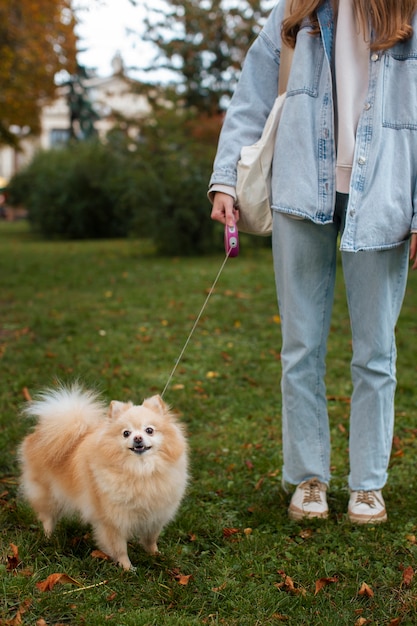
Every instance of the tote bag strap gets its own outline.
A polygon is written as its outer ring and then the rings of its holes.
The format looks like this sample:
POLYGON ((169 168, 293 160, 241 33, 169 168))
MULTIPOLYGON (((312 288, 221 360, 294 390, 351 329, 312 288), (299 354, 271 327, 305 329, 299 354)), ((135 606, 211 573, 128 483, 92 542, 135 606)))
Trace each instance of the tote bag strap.
MULTIPOLYGON (((293 55, 294 50, 288 46, 284 43, 282 43, 280 59, 279 77, 278 92, 278 96, 285 92, 287 87, 288 77, 290 72, 293 55)), ((285 3, 284 15, 284 19, 290 15, 290 8, 291 0, 286 0, 285 3)))

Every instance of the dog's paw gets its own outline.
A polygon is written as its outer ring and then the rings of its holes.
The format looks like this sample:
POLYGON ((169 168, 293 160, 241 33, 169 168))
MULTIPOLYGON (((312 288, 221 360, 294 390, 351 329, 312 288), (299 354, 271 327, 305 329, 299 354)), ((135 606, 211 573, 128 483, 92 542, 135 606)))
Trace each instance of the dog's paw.
POLYGON ((117 564, 121 567, 126 571, 130 571, 130 570, 134 569, 130 560, 128 557, 123 557, 119 559, 118 558, 117 564))
POLYGON ((158 555, 159 553, 158 547, 156 542, 142 542, 142 546, 147 554, 154 556, 158 555))
POLYGON ((50 539, 53 533, 55 525, 53 520, 48 518, 49 519, 45 519, 41 520, 45 537, 48 539, 50 539))

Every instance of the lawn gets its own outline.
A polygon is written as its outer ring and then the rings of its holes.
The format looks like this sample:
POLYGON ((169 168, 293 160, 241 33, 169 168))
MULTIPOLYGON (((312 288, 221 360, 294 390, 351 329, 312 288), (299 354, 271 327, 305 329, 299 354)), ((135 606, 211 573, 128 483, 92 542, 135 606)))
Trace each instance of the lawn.
POLYGON ((242 237, 240 257, 229 259, 164 397, 180 414, 189 434, 192 479, 179 513, 159 539, 160 556, 148 557, 134 541, 128 549, 137 572, 126 572, 96 555, 90 531, 76 520, 62 521, 53 537, 46 541, 32 512, 18 496, 17 446, 31 426, 19 413, 27 398, 58 379, 66 383, 77 379, 102 392, 105 399, 131 399, 140 404, 145 396, 161 393, 221 265, 222 255, 194 258, 162 258, 155 255, 149 242, 138 240, 67 242, 41 241, 29 233, 25 223, 0 223, 0 539, 0 624, 152 626, 202 625, 263 626, 270 624, 313 625, 415 625, 417 621, 417 498, 416 494, 417 414, 416 374, 417 274, 410 275, 406 299, 398 327, 398 385, 395 432, 389 482, 384 492, 390 521, 385 525, 360 528, 350 525, 346 516, 347 499, 350 333, 343 287, 339 276, 329 348, 327 389, 331 422, 333 479, 329 492, 330 516, 327 521, 300 523, 287 520, 288 495, 281 489, 280 372, 280 332, 269 247, 252 246, 250 239, 242 237))

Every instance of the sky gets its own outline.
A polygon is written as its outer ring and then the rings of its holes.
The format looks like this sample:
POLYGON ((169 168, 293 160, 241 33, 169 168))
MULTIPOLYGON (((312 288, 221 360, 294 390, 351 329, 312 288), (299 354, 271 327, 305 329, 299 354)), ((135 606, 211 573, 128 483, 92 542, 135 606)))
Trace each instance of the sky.
MULTIPOLYGON (((157 51, 150 43, 143 40, 143 35, 145 30, 144 19, 146 14, 145 3, 157 9, 166 7, 164 0, 134 0, 136 7, 128 0, 73 0, 73 6, 79 21, 76 31, 79 38, 79 47, 86 50, 79 53, 78 58, 80 64, 91 69, 96 69, 99 76, 108 76, 112 74, 111 62, 117 52, 121 53, 126 70, 132 67, 144 68, 149 64, 157 51)), ((138 80, 150 78, 144 72, 136 71, 129 71, 127 73, 138 80)), ((161 70, 157 73, 152 74, 153 78, 163 79, 173 77, 161 70)), ((274 2, 270 1, 271 7, 274 2)))
MULTIPOLYGON (((117 52, 121 53, 126 69, 133 66, 140 67, 145 67, 153 57, 154 50, 149 43, 143 41, 145 8, 144 7, 144 0, 138 0, 136 8, 127 0, 76 0, 75 7, 79 23, 76 30, 79 40, 79 48, 86 50, 79 53, 78 58, 80 64, 86 67, 97 70, 99 76, 109 76, 112 72, 111 62, 117 52), (128 30, 135 31, 137 35, 129 34, 128 30)), ((141 72, 135 72, 133 76, 140 78, 141 72)), ((152 0, 152 6, 156 6, 158 1, 152 0)))

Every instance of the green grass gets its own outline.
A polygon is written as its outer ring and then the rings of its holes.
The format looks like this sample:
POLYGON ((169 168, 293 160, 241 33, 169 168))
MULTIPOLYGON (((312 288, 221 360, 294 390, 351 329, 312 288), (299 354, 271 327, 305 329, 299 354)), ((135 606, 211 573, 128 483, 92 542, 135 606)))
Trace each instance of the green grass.
POLYGON ((164 398, 180 412, 190 437, 192 480, 178 515, 159 538, 160 556, 151 559, 133 542, 128 551, 138 571, 125 573, 109 562, 91 558, 95 546, 88 530, 73 519, 61 523, 51 540, 46 540, 31 510, 19 499, 16 448, 30 426, 19 414, 26 388, 32 395, 58 378, 66 383, 78 379, 102 391, 106 399, 131 399, 137 402, 162 390, 222 262, 222 255, 189 259, 156 258, 149 243, 136 240, 84 242, 43 242, 30 235, 24 223, 0 225, 0 624, 142 625, 146 626, 218 624, 249 626, 285 623, 294 625, 417 624, 417 582, 405 583, 404 570, 416 567, 417 503, 416 493, 417 415, 416 367, 417 274, 410 275, 405 304, 398 327, 398 385, 395 436, 389 482, 384 491, 390 521, 381 527, 353 528, 346 519, 347 500, 350 333, 342 282, 338 281, 328 360, 328 389, 333 451, 333 480, 329 493, 331 512, 329 521, 301 524, 287 520, 288 497, 281 488, 280 391, 280 335, 270 251, 264 247, 251 247, 243 236, 240 257, 229 259, 164 398), (55 573, 66 573, 81 585, 58 585, 43 593, 35 585, 55 573), (8 565, 12 543, 17 546, 20 562, 16 569, 8 565), (358 593, 364 581, 374 591, 372 597, 358 593), (315 581, 333 579, 316 594, 315 581))

